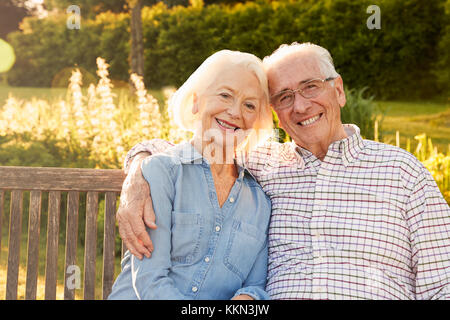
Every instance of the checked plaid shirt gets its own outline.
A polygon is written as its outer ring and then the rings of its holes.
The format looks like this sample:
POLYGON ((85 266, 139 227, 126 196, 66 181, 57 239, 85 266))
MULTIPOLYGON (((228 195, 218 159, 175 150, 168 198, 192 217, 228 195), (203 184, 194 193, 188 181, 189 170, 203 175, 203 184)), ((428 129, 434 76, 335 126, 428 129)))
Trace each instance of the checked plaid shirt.
MULTIPOLYGON (((291 143, 266 143, 251 153, 246 166, 256 178, 272 201, 272 213, 269 231, 269 258, 267 291, 273 299, 450 299, 450 209, 429 172, 413 155, 397 147, 362 139, 357 126, 344 124, 348 137, 332 143, 323 161, 319 160, 310 152, 291 143)), ((168 147, 169 143, 159 140, 153 140, 135 146, 127 155, 126 166, 130 157, 141 151, 158 152, 168 147)))

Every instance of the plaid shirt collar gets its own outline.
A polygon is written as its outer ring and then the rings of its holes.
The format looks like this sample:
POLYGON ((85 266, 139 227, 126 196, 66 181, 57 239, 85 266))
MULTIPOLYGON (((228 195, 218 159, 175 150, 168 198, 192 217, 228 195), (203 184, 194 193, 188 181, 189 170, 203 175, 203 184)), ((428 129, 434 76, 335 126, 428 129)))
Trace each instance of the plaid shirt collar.
MULTIPOLYGON (((344 129, 347 134, 346 138, 332 142, 328 148, 328 152, 331 150, 340 154, 344 165, 346 167, 351 163, 357 159, 359 153, 364 147, 364 141, 360 134, 360 128, 353 124, 344 124, 344 129)), ((296 154, 300 155, 303 165, 313 161, 317 159, 310 151, 299 146, 293 141, 290 144, 292 149, 296 154)))

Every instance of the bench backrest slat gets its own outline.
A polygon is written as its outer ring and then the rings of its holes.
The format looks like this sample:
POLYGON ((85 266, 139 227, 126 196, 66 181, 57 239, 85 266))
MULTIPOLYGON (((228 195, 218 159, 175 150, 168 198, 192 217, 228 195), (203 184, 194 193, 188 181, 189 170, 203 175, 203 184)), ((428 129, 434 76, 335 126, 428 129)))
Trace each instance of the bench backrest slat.
POLYGON ((59 233, 60 215, 61 193, 60 191, 50 191, 49 194, 47 234, 47 247, 46 258, 45 281, 45 300, 56 300, 57 271, 58 253, 59 233))
POLYGON ((14 190, 11 194, 10 226, 9 237, 9 245, 8 260, 7 277, 6 296, 6 300, 13 300, 17 299, 18 280, 20 257, 20 242, 22 227, 22 214, 23 192, 19 190, 14 190))
POLYGON ((29 221, 28 226, 28 246, 27 253, 28 251, 27 265, 26 288, 25 299, 30 300, 35 300, 36 298, 38 271, 39 249, 40 227, 41 206, 42 196, 42 192, 40 191, 32 190, 30 194, 29 221))
POLYGON ((79 192, 73 191, 69 191, 68 194, 67 215, 66 224, 66 247, 65 266, 66 274, 65 272, 64 299, 67 300, 74 300, 75 294, 76 283, 74 283, 75 279, 73 277, 73 273, 77 271, 71 268, 76 265, 77 238, 78 232, 78 218, 79 196, 79 192))
MULTIPOLYGON (((4 190, 0 190, 0 234, 1 236, 3 234, 2 230, 3 226, 2 227, 3 216, 3 212, 5 196, 5 192, 4 190)), ((2 238, 0 235, 0 249, 1 248, 2 238)))
POLYGON ((113 192, 106 192, 105 197, 105 208, 104 231, 104 241, 103 268, 103 299, 107 299, 111 291, 112 286, 114 281, 114 261, 115 239, 115 218, 117 195, 113 192))
POLYGON ((84 267, 84 300, 91 300, 95 298, 95 280, 96 258, 97 227, 97 223, 98 203, 99 196, 98 192, 87 192, 86 209, 85 244, 84 267))

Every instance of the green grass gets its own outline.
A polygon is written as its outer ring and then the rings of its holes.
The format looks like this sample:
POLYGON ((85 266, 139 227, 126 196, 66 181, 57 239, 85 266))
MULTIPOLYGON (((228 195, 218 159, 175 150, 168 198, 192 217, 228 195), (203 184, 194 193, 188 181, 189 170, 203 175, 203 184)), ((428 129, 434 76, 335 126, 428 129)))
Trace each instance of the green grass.
POLYGON ((396 140, 395 135, 398 130, 400 134, 400 146, 405 148, 407 139, 411 139, 411 146, 413 151, 418 142, 414 138, 417 134, 425 133, 432 141, 433 145, 437 147, 440 152, 448 153, 450 141, 450 102, 430 102, 426 101, 406 102, 378 101, 379 106, 386 109, 386 115, 382 125, 383 141, 394 144, 396 140))

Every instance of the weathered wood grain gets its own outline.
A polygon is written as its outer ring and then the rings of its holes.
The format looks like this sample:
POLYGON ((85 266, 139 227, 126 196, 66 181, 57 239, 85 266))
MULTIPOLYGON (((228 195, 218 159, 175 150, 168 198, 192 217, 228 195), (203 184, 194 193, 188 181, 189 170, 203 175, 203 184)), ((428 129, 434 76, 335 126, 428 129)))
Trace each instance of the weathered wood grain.
POLYGON ((15 190, 11 192, 10 219, 9 244, 8 258, 7 275, 6 296, 6 300, 16 300, 17 298, 18 279, 20 256, 20 242, 22 227, 21 229, 22 221, 22 214, 23 192, 19 190, 15 190))
POLYGON ((84 300, 91 300, 95 299, 95 277, 96 257, 97 227, 98 205, 98 199, 99 197, 97 192, 87 192, 86 211, 85 241, 84 268, 84 300))
POLYGON ((68 193, 66 226, 65 263, 64 300, 75 300, 75 290, 76 280, 72 277, 73 269, 72 271, 73 266, 76 266, 76 254, 77 244, 78 224, 79 192, 73 191, 69 191, 68 193), (69 271, 69 267, 71 268, 69 271))
POLYGON ((40 227, 41 205, 42 192, 40 191, 33 190, 30 194, 29 221, 28 228, 28 247, 27 252, 28 256, 27 261, 27 265, 26 288, 25 299, 30 300, 35 300, 36 298, 37 287, 38 269, 39 247, 40 227))
POLYGON ((57 269, 58 253, 59 232, 60 216, 61 193, 60 191, 51 191, 49 194, 49 205, 47 235, 47 247, 45 279, 45 300, 56 300, 57 269))
MULTIPOLYGON (((3 214, 4 206, 5 192, 4 190, 0 190, 0 235, 4 234, 2 232, 2 226, 3 214)), ((0 236, 0 257, 1 255, 1 239, 2 237, 0 236)))
POLYGON ((107 192, 105 195, 105 204, 104 227, 103 259, 103 299, 107 299, 111 291, 114 279, 114 261, 115 239, 115 223, 116 201, 117 197, 115 192, 107 192))
POLYGON ((120 192, 125 175, 122 170, 102 169, 81 169, 61 168, 17 167, 0 167, 0 189, 19 190, 66 191, 97 191, 101 192, 110 191, 120 192))
MULTIPOLYGON (((1 219, 3 215, 6 193, 11 191, 10 221, 6 299, 17 299, 18 277, 20 257, 20 238, 21 234, 23 191, 31 190, 28 228, 27 267, 25 299, 36 300, 39 258, 39 246, 42 199, 44 192, 49 191, 47 231, 47 242, 45 268, 45 299, 50 300, 56 299, 59 236, 62 192, 68 192, 65 249, 65 272, 64 299, 75 299, 75 292, 73 287, 68 287, 68 267, 76 264, 76 259, 78 227, 78 212, 80 192, 87 192, 86 204, 84 268, 84 299, 95 299, 96 252, 97 246, 97 224, 100 193, 105 193, 105 210, 103 248, 102 296, 105 300, 110 293, 114 280, 114 263, 116 227, 115 223, 116 203, 125 175, 121 170, 14 167, 0 167, 0 233, 2 228, 1 219)), ((127 250, 123 244, 122 251, 127 250)))

